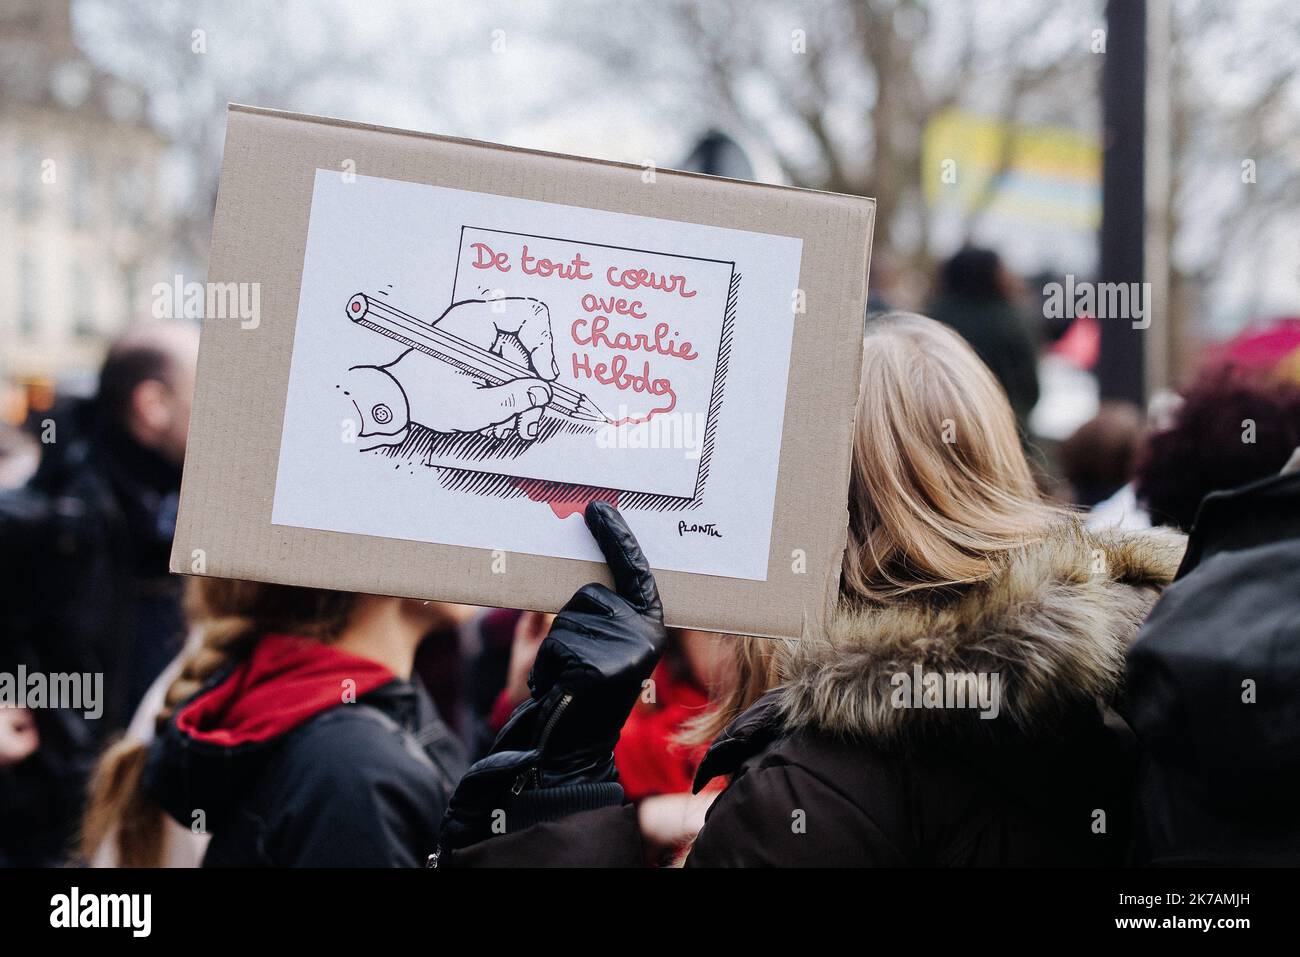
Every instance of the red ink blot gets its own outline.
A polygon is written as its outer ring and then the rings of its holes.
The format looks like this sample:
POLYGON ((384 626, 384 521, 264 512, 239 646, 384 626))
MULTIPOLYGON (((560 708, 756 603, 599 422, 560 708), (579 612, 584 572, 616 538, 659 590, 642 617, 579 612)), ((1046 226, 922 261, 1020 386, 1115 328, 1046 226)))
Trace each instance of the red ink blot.
POLYGON ((593 488, 588 486, 578 486, 524 479, 512 479, 512 484, 524 492, 531 501, 547 503, 558 519, 566 519, 576 514, 581 516, 591 501, 605 501, 614 506, 618 505, 619 491, 593 488))

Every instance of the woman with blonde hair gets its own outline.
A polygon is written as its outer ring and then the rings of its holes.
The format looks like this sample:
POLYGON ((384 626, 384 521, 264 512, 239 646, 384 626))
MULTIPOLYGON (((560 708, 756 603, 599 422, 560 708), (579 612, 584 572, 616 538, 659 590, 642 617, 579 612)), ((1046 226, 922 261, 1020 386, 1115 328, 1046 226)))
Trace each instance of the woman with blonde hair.
MULTIPOLYGON (((696 778, 697 789, 717 776, 729 779, 692 848, 686 865, 1111 865, 1123 862, 1130 826, 1132 737, 1111 708, 1120 694, 1126 647, 1179 562, 1184 539, 1169 533, 1090 535, 1073 514, 1043 502, 1024 456, 1011 406, 990 371, 956 333, 921 315, 891 314, 868 323, 850 484, 849 533, 837 612, 798 641, 733 639, 739 680, 695 731, 714 740, 696 778)), ((470 866, 527 863, 614 863, 635 861, 636 817, 615 802, 562 818, 533 816, 537 826, 496 836, 479 825, 479 807, 504 806, 492 772, 510 764, 512 741, 469 771, 448 812, 440 862, 470 866)), ((525 778, 514 795, 527 798, 537 779, 525 778)))
POLYGON ((185 836, 166 823, 166 815, 191 834, 210 835, 203 866, 416 866, 428 856, 447 799, 465 767, 464 755, 424 690, 410 680, 417 646, 431 630, 462 618, 461 606, 270 584, 208 578, 194 581, 189 613, 197 635, 166 692, 152 742, 126 739, 106 752, 94 777, 82 834, 86 860, 110 859, 123 866, 154 866, 185 856, 167 844, 185 836))

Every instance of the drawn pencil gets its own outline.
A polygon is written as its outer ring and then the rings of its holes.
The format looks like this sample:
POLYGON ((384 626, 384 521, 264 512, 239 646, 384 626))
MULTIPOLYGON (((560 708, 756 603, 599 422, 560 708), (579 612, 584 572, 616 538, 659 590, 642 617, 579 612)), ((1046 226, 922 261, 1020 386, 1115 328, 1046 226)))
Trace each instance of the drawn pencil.
MULTIPOLYGON (((363 293, 357 293, 348 300, 345 312, 351 321, 485 380, 490 385, 497 385, 520 378, 538 378, 533 372, 504 358, 363 293)), ((545 409, 578 421, 604 424, 610 420, 587 395, 558 382, 547 382, 552 391, 552 399, 545 409)))

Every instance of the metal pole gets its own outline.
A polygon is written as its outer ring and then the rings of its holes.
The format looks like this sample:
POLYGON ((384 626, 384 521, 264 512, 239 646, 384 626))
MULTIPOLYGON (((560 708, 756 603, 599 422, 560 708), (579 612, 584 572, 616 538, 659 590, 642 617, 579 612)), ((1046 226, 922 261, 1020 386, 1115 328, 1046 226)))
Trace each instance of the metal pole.
MULTIPOLYGON (((1106 7, 1107 36, 1102 78, 1103 134, 1103 184, 1099 283, 1143 283, 1144 273, 1144 166, 1146 47, 1146 0, 1109 0, 1106 7)), ((1131 319, 1111 316, 1101 319, 1101 351, 1097 369, 1101 398, 1144 402, 1144 329, 1134 329, 1131 319)))
POLYGON ((1170 229, 1171 129, 1172 116, 1171 63, 1172 15, 1171 0, 1148 0, 1148 58, 1146 108, 1147 112, 1145 185, 1147 221, 1145 240, 1145 272, 1151 293, 1149 307, 1152 311, 1152 322, 1145 334, 1146 395, 1171 387, 1176 372, 1175 361, 1179 344, 1178 324, 1182 318, 1171 299, 1170 229))

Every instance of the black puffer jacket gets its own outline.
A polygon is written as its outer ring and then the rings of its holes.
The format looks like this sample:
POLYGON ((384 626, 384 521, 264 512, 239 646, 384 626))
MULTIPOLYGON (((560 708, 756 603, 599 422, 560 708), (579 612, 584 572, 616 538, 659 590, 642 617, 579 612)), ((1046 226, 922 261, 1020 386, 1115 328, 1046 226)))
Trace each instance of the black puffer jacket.
POLYGON ((1269 866, 1300 864, 1300 576, 1300 474, 1288 474, 1208 496, 1201 506, 1178 577, 1156 606, 1129 654, 1127 716, 1142 742, 1146 755, 1139 786, 1137 862, 1158 865, 1269 866))
MULTIPOLYGON (((714 742, 700 769, 697 786, 718 775, 730 775, 686 861, 687 866, 1114 865, 1123 862, 1131 834, 1131 799, 1136 757, 1132 734, 1109 706, 1120 693, 1125 650, 1184 549, 1182 536, 1151 533, 1123 538, 1092 537, 1070 526, 1048 540, 1007 557, 996 577, 938 610, 901 601, 885 608, 842 610, 822 640, 805 640, 778 652, 782 684, 751 707, 714 742), (974 707, 925 707, 928 675, 987 675, 993 717, 974 707)), ((636 814, 629 808, 606 808, 486 840, 456 853, 450 864, 624 864, 637 861, 636 814)))
POLYGON ((180 824, 212 833, 203 866, 417 866, 436 843, 437 829, 449 795, 465 769, 464 753, 425 693, 377 664, 308 639, 269 635, 259 641, 251 658, 219 676, 179 709, 152 746, 145 778, 147 790, 180 824))

